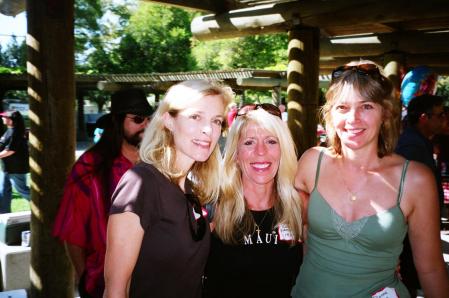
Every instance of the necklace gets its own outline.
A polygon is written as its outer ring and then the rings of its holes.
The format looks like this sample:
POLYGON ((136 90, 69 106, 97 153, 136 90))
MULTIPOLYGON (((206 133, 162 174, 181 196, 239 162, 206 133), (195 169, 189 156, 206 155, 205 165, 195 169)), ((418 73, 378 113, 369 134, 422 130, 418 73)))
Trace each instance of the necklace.
POLYGON ((255 226, 255 230, 253 233, 253 235, 255 231, 259 235, 261 231, 260 226, 262 226, 263 223, 267 216, 271 211, 271 209, 269 209, 264 211, 264 214, 262 218, 259 223, 257 222, 255 217, 253 213, 253 211, 251 211, 251 215, 254 221, 255 226))
MULTIPOLYGON (((357 199, 357 195, 362 189, 365 184, 366 181, 359 187, 360 188, 355 191, 352 191, 348 186, 344 177, 344 175, 341 175, 341 179, 346 190, 349 194, 349 201, 351 202, 355 202, 357 199)), ((343 167, 341 164, 340 167, 343 173, 343 167)), ((342 163, 343 165, 343 161, 342 159, 342 163)), ((366 180, 366 177, 365 179, 366 180)))

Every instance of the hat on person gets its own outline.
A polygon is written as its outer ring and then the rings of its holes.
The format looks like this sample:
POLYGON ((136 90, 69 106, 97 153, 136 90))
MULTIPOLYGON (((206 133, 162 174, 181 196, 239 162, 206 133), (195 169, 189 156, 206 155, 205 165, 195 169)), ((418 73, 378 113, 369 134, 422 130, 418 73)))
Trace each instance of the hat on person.
POLYGON ((6 110, 8 111, 4 111, 0 113, 0 117, 11 118, 11 116, 12 116, 14 112, 17 112, 14 110, 6 110))
POLYGON ((120 90, 111 95, 111 114, 124 114, 128 113, 143 116, 150 116, 154 111, 148 102, 145 95, 144 90, 135 88, 126 89, 120 90))
POLYGON ((104 129, 110 126, 112 126, 112 118, 110 113, 103 115, 96 120, 95 127, 98 128, 104 129))

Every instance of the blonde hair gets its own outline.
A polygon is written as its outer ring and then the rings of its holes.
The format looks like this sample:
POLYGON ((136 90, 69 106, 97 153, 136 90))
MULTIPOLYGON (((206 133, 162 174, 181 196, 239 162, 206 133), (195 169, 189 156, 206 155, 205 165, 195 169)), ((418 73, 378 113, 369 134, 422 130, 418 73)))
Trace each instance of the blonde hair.
POLYGON ((369 74, 365 75, 360 75, 357 71, 349 69, 342 72, 338 78, 333 79, 329 88, 325 96, 326 102, 321 109, 321 114, 322 118, 325 122, 326 131, 328 138, 329 147, 337 154, 341 154, 341 142, 332 123, 332 109, 335 103, 352 92, 357 92, 362 98, 381 105, 383 109, 383 121, 378 139, 378 156, 381 157, 393 153, 397 142, 399 132, 398 125, 398 108, 394 101, 394 94, 393 86, 389 79, 384 76, 383 71, 380 66, 373 62, 368 60, 349 62, 346 66, 354 66, 368 64, 373 64, 378 68, 379 72, 378 79, 369 74))
POLYGON ((299 240, 302 234, 301 202, 298 193, 294 187, 294 179, 296 171, 296 150, 288 127, 279 117, 272 115, 262 109, 258 109, 249 112, 242 116, 237 116, 230 129, 224 150, 223 169, 223 175, 220 186, 221 190, 220 198, 216 205, 216 211, 214 219, 216 225, 215 230, 219 237, 226 243, 235 243, 239 241, 238 237, 254 231, 255 222, 246 204, 244 196, 241 171, 237 164, 236 158, 239 139, 250 122, 255 124, 267 130, 278 138, 281 150, 281 155, 278 172, 275 178, 275 192, 274 216, 276 225, 286 224, 296 239, 299 240))
MULTIPOLYGON (((181 177, 187 174, 175 168, 176 152, 172 133, 164 126, 163 116, 167 111, 172 117, 176 117, 178 112, 188 107, 193 102, 210 95, 220 95, 222 99, 225 108, 234 100, 234 95, 230 87, 221 84, 217 82, 204 80, 192 80, 179 83, 169 88, 164 98, 160 103, 149 125, 146 129, 144 135, 140 148, 140 159, 144 162, 151 164, 176 184, 181 177)), ((193 187, 202 204, 204 204, 216 198, 219 193, 219 181, 221 156, 219 147, 217 145, 206 162, 195 162, 189 172, 193 187)), ((224 116, 226 111, 222 111, 224 116)))

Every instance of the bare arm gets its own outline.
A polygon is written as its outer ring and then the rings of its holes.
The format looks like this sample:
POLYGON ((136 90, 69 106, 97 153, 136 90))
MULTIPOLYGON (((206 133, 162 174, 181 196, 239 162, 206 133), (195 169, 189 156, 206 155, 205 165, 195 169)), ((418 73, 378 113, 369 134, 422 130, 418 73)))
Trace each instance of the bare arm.
POLYGON ((107 246, 105 262, 105 289, 104 298, 128 297, 128 292, 131 276, 135 266, 139 253, 144 234, 144 230, 140 224, 140 219, 136 214, 129 212, 111 215, 108 220, 107 239, 107 246))
POLYGON ((307 212, 309 199, 309 195, 314 184, 314 180, 315 174, 319 153, 318 149, 313 148, 306 151, 301 157, 298 162, 297 166, 297 170, 295 178, 295 187, 299 194, 301 199, 303 225, 303 229, 304 255, 306 252, 306 247, 305 243, 307 239, 307 233, 308 221, 307 212))
POLYGON ((76 283, 78 283, 80 278, 83 273, 85 269, 85 251, 82 247, 68 243, 69 242, 64 242, 66 250, 73 265, 75 269, 76 275, 76 283))
POLYGON ((449 278, 442 255, 441 247, 440 232, 438 197, 435 180, 431 171, 424 165, 413 163, 407 176, 410 176, 404 188, 408 190, 403 199, 408 200, 411 205, 411 209, 408 216, 409 232, 409 237, 412 249, 416 269, 426 297, 449 297, 449 278))
POLYGON ((12 150, 4 150, 0 152, 0 158, 4 158, 12 155, 16 152, 12 150))

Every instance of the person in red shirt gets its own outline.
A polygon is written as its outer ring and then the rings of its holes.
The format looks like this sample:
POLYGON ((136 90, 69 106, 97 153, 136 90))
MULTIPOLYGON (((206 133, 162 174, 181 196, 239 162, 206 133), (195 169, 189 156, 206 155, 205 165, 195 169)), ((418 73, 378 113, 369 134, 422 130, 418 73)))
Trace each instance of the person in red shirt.
POLYGON ((145 93, 139 89, 124 89, 113 94, 111 98, 111 112, 101 118, 101 125, 104 130, 100 140, 76 161, 66 182, 64 192, 54 224, 53 235, 63 242, 76 272, 80 297, 102 297, 104 289, 104 280, 103 271, 106 246, 106 230, 112 194, 122 175, 138 161, 138 147, 153 110, 146 99, 145 93))

